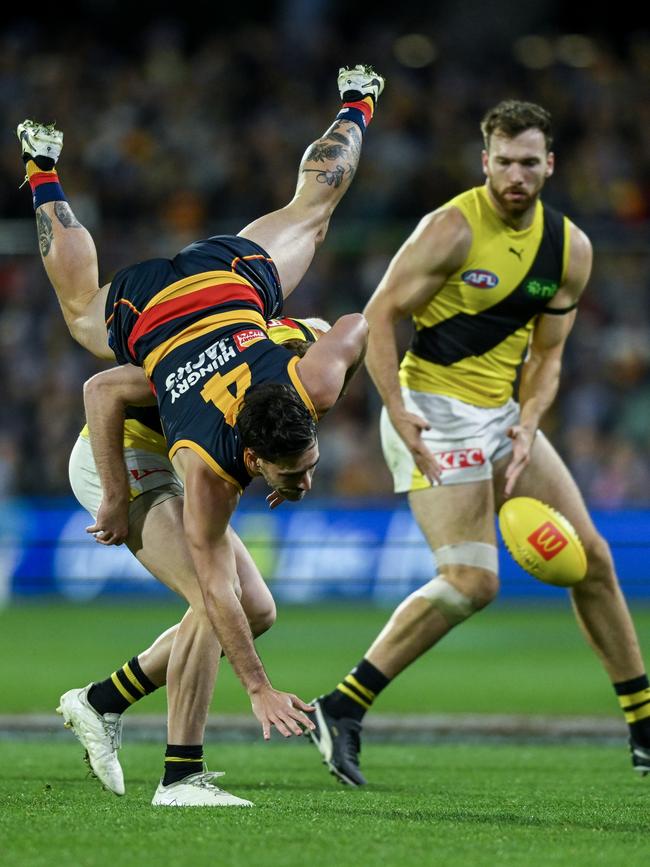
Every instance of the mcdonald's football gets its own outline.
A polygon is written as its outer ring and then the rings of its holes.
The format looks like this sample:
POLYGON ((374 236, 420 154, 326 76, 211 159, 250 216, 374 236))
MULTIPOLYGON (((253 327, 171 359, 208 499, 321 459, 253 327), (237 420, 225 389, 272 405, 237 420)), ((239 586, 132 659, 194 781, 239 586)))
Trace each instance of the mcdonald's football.
POLYGON ((557 511, 539 500, 527 497, 515 497, 505 502, 498 515, 500 530, 506 546, 513 558, 521 567, 540 581, 558 586, 567 587, 576 584, 585 577, 587 565, 585 552, 581 541, 571 523, 557 511))

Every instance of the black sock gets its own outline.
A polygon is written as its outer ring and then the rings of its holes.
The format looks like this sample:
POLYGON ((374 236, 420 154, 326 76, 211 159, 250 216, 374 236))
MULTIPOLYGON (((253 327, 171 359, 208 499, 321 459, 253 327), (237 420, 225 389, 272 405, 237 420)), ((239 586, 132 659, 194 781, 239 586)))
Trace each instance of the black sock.
POLYGON ((614 687, 617 694, 627 722, 629 726, 631 736, 638 745, 650 748, 650 683, 645 673, 639 677, 623 682, 615 683, 614 687))
POLYGON ((162 784, 166 786, 179 781, 188 776, 203 771, 203 745, 176 745, 168 744, 165 755, 165 770, 162 784))
POLYGON ((134 657, 121 668, 104 681, 93 684, 88 693, 88 700, 92 707, 100 714, 111 713, 121 713, 140 699, 159 688, 147 678, 139 665, 138 658, 134 657))
POLYGON ((390 682, 390 678, 387 677, 364 658, 344 679, 332 692, 326 695, 322 703, 327 713, 336 718, 349 717, 360 721, 371 706, 378 695, 390 682))

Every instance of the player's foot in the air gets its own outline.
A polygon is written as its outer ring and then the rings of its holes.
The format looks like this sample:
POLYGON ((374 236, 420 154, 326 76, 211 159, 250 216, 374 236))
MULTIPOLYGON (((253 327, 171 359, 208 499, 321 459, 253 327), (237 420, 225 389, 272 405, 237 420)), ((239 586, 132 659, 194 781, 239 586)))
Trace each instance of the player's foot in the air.
POLYGON ((351 102, 360 100, 369 95, 373 97, 375 105, 384 88, 385 80, 371 66, 359 64, 353 67, 344 67, 339 70, 338 79, 338 86, 341 97, 344 102, 351 102))
POLYGON ((21 145, 21 154, 24 162, 31 158, 43 170, 51 169, 56 163, 60 155, 63 144, 63 132, 59 130, 52 124, 41 124, 31 120, 27 119, 17 126, 17 135, 21 145))
POLYGON ((215 772, 203 771, 186 777, 177 782, 164 787, 160 782, 151 804, 157 806, 186 807, 223 807, 227 806, 250 807, 254 806, 252 802, 237 797, 219 788, 212 782, 215 777, 223 776, 223 772, 215 772))
POLYGON ((315 724, 315 729, 306 732, 321 754, 324 763, 333 775, 343 783, 350 786, 364 786, 367 782, 359 767, 359 755, 361 751, 360 735, 362 727, 360 722, 351 718, 335 718, 328 714, 323 705, 322 697, 311 702, 315 710, 306 714, 315 724))
POLYGON ((650 773, 650 748, 648 748, 636 743, 634 739, 630 739, 629 745, 632 759, 633 769, 640 774, 644 776, 650 773))
POLYGON ((62 695, 56 712, 63 716, 65 727, 70 728, 86 750, 87 761, 92 771, 104 786, 116 795, 124 795, 125 789, 123 772, 116 754, 121 745, 122 718, 119 714, 109 713, 101 715, 88 703, 87 694, 91 684, 84 688, 73 689, 62 695))

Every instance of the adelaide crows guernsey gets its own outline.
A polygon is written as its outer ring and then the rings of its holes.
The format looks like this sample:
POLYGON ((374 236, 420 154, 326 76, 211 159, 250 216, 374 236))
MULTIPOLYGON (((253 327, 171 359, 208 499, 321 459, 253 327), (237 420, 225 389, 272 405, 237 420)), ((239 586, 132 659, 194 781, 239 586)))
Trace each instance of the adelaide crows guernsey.
MULTIPOLYGON (((125 408, 124 439, 124 448, 134 448, 167 456, 168 451, 157 406, 130 406, 125 408)), ((316 333, 310 324, 304 320, 292 318, 270 319, 266 324, 267 335, 272 342, 279 345, 291 340, 300 339, 313 343, 317 338, 316 333)), ((89 426, 85 425, 80 434, 84 438, 89 439, 89 426)))
POLYGON ((431 300, 413 315, 415 334, 400 366, 400 382, 413 390, 445 395, 482 407, 501 406, 511 397, 517 370, 527 349, 536 316, 547 306, 565 279, 569 252, 569 220, 560 213, 538 201, 532 223, 528 228, 518 231, 505 224, 490 201, 486 186, 470 190, 452 199, 443 207, 455 207, 464 215, 472 230, 472 243, 466 260, 431 300))
POLYGON ((186 247, 172 259, 152 259, 124 269, 115 276, 108 293, 106 307, 108 337, 118 362, 142 365, 157 397, 162 427, 171 459, 178 449, 186 447, 198 454, 216 473, 241 491, 251 480, 244 463, 243 450, 236 422, 247 389, 265 382, 292 384, 313 416, 315 411, 295 369, 299 358, 269 339, 265 322, 281 313, 282 293, 277 270, 265 251, 252 241, 236 236, 214 236, 186 247))

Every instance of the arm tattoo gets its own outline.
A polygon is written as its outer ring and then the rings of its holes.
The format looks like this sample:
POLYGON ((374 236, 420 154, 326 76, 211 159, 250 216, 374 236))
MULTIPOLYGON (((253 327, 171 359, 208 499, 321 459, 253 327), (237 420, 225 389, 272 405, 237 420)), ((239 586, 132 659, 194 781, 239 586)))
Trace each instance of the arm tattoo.
POLYGON ((82 228, 81 224, 79 223, 67 202, 57 201, 54 205, 54 210, 60 224, 66 228, 82 228))
POLYGON ((53 237, 52 221, 48 215, 40 208, 36 213, 36 219, 38 239, 41 255, 45 258, 49 254, 53 237))

